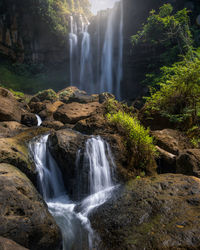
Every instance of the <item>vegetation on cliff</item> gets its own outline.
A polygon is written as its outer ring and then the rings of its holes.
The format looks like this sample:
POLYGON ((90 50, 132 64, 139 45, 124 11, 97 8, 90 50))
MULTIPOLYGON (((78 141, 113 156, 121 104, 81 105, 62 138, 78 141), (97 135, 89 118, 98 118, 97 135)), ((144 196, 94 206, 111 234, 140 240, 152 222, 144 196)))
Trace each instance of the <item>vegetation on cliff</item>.
POLYGON ((190 21, 187 9, 181 10, 173 14, 173 8, 171 4, 165 4, 160 7, 158 14, 153 10, 151 11, 146 23, 143 26, 142 30, 132 37, 133 49, 141 49, 142 47, 146 47, 150 49, 153 54, 151 60, 148 65, 146 72, 146 78, 144 82, 150 85, 155 84, 158 76, 160 72, 160 67, 165 66, 169 66, 176 62, 176 61, 180 60, 179 55, 184 55, 191 52, 193 43, 192 34, 190 28, 190 21))

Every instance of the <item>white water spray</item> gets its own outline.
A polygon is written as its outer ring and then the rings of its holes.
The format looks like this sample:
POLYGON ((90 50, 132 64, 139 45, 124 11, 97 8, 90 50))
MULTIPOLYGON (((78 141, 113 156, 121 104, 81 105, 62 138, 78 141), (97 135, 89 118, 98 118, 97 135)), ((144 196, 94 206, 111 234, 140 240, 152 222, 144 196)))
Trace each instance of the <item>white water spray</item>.
MULTIPOLYGON (((39 139, 36 139, 29 144, 29 148, 34 160, 38 173, 38 182, 41 194, 42 194, 44 199, 48 206, 49 210, 54 217, 61 230, 63 239, 63 250, 78 250, 85 249, 86 244, 88 249, 93 249, 93 245, 94 233, 90 225, 88 217, 89 213, 96 207, 100 206, 110 198, 115 187, 112 180, 112 170, 114 170, 114 163, 110 149, 108 144, 99 137, 89 139, 86 143, 84 157, 84 164, 89 165, 89 177, 90 193, 88 197, 83 200, 80 204, 71 201, 67 195, 60 170, 50 153, 47 146, 48 136, 47 134, 39 139), (76 212, 76 207, 78 207, 79 212, 76 212)), ((79 159, 77 159, 77 164, 79 163, 79 159)))
POLYGON ((40 116, 36 114, 35 115, 37 119, 37 126, 40 126, 42 124, 42 120, 40 116))

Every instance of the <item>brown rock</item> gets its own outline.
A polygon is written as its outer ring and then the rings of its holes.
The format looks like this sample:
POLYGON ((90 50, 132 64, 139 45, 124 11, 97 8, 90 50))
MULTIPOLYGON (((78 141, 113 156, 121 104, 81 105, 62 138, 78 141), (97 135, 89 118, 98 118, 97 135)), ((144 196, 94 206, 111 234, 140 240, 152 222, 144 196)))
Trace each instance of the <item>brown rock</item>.
POLYGON ((19 104, 15 98, 12 94, 11 92, 6 89, 2 88, 0 88, 0 121, 15 121, 20 122, 21 120, 21 115, 22 111, 19 104))
POLYGON ((70 103, 74 102, 83 103, 88 103, 95 102, 99 100, 98 95, 88 95, 85 91, 79 90, 77 87, 71 86, 64 89, 59 92, 58 91, 59 100, 67 104, 70 103))
POLYGON ((29 127, 36 126, 37 126, 38 122, 37 121, 36 115, 35 114, 26 112, 25 114, 22 114, 21 119, 21 123, 29 127))
POLYGON ((11 240, 3 237, 0 237, 0 249, 3 250, 28 250, 28 249, 23 247, 11 240))
POLYGON ((164 150, 157 146, 156 145, 157 151, 159 154, 159 156, 157 160, 158 166, 157 172, 160 174, 167 173, 176 173, 176 155, 170 153, 164 150))
POLYGON ((188 149, 183 151, 182 151, 177 158, 177 163, 176 161, 177 167, 176 172, 188 175, 195 176, 200 178, 200 149, 188 149))
POLYGON ((163 129, 165 130, 160 130, 152 131, 152 135, 154 136, 156 140, 156 144, 161 148, 173 154, 178 155, 180 151, 189 148, 193 147, 192 146, 188 139, 184 134, 179 131, 171 129, 163 129))
POLYGON ((129 182, 124 186, 116 190, 115 194, 108 202, 97 209, 90 217, 91 223, 93 228, 98 234, 101 240, 98 249, 120 250, 122 249, 139 250, 143 249, 154 250, 196 249, 200 249, 200 218, 199 214, 200 204, 200 181, 198 178, 181 175, 165 174, 150 178, 142 178, 133 180, 129 182))
POLYGON ((0 164, 0 235, 7 238, 11 239, 25 247, 35 250, 45 249, 52 250, 58 249, 60 244, 61 238, 60 232, 53 218, 48 211, 46 206, 32 184, 26 176, 13 166, 6 164, 0 164))
POLYGON ((30 106, 31 112, 32 112, 37 114, 46 108, 46 107, 45 103, 41 102, 32 102, 30 103, 29 104, 29 108, 30 106))
POLYGON ((84 173, 80 171, 82 174, 79 180, 77 178, 77 171, 79 171, 83 164, 79 164, 79 166, 76 166, 77 153, 79 152, 79 158, 82 159, 83 157, 83 152, 86 139, 90 137, 85 136, 75 131, 67 129, 62 129, 49 136, 49 140, 48 142, 50 151, 58 164, 63 174, 64 182, 66 186, 68 193, 71 197, 76 199, 79 198, 78 190, 80 189, 82 193, 81 197, 88 193, 88 187, 87 183, 88 177, 88 173, 84 174, 84 173), (81 187, 82 183, 85 183, 84 188, 81 190, 80 185, 81 187), (79 187, 77 187, 77 182, 79 187))
POLYGON ((62 122, 58 121, 51 120, 53 121, 49 120, 47 120, 43 122, 42 125, 44 127, 51 128, 57 130, 61 129, 64 125, 62 122))
POLYGON ((31 181, 36 185, 37 174, 34 163, 33 163, 29 157, 28 144, 29 141, 33 138, 50 130, 46 128, 36 128, 34 129, 29 129, 11 138, 0 138, 0 163, 7 163, 13 165, 19 169, 28 176, 31 181))
POLYGON ((86 104, 82 104, 74 102, 75 103, 65 104, 59 107, 55 113, 53 115, 54 119, 60 121, 65 124, 66 123, 74 124, 80 120, 82 120, 92 115, 92 113, 96 112, 96 111, 100 106, 100 104, 96 102, 86 104))
POLYGON ((3 137, 12 137, 23 131, 24 131, 29 128, 17 122, 13 121, 8 121, 6 122, 0 122, 0 138, 3 137))

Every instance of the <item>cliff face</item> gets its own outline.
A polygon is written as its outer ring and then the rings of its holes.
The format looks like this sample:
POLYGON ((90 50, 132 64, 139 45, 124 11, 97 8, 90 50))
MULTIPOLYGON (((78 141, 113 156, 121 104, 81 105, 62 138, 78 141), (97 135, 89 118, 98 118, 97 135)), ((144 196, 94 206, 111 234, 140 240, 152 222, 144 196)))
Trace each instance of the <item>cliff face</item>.
POLYGON ((67 48, 68 44, 67 41, 68 23, 70 14, 74 12, 86 12, 88 6, 86 1, 82 3, 80 0, 73 1, 69 0, 66 1, 62 0, 55 1, 52 3, 47 0, 43 1, 37 0, 2 0, 0 7, 0 53, 5 55, 17 62, 23 62, 53 64, 61 63, 67 58, 67 48), (84 7, 82 8, 83 3, 84 7))

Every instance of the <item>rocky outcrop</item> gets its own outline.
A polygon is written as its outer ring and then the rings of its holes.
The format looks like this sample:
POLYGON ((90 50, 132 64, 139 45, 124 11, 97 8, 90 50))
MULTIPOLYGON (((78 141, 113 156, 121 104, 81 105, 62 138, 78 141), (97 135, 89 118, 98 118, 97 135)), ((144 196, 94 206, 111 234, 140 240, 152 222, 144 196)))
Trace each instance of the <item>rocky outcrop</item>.
POLYGON ((7 122, 0 122, 0 138, 5 137, 12 137, 29 128, 17 122, 13 121, 9 121, 7 122))
POLYGON ((55 130, 58 130, 62 128, 63 126, 64 128, 64 124, 61 122, 52 120, 48 121, 49 120, 45 121, 42 123, 43 128, 44 127, 51 128, 55 130))
POLYGON ((68 104, 69 103, 75 102, 82 103, 89 103, 94 102, 99 100, 98 95, 89 95, 84 91, 80 90, 76 87, 72 86, 64 89, 59 92, 58 91, 59 100, 64 103, 68 104))
POLYGON ((99 235, 101 240, 99 249, 119 250, 122 249, 153 249, 200 249, 200 230, 199 226, 200 220, 199 216, 200 200, 200 180, 194 177, 190 177, 182 175, 165 174, 156 177, 132 180, 123 187, 117 190, 113 198, 105 204, 100 207, 91 217, 91 222, 93 227, 99 235))
POLYGON ((29 178, 35 185, 36 186, 37 173, 34 165, 29 156, 28 145, 27 145, 30 140, 38 135, 46 132, 50 130, 46 128, 39 128, 37 129, 30 129, 23 132, 11 138, 0 138, 0 163, 7 163, 13 165, 19 169, 25 174, 26 174, 29 178))
POLYGON ((200 149, 189 149, 182 151, 177 158, 176 165, 176 173, 181 173, 187 175, 195 176, 200 178, 200 149))
POLYGON ((178 155, 180 151, 189 148, 193 147, 192 146, 188 139, 184 134, 177 130, 167 129, 163 129, 165 130, 161 130, 153 131, 152 134, 154 137, 156 141, 156 144, 163 149, 173 154, 178 155))
POLYGON ((26 247, 32 250, 38 250, 45 249, 52 250, 59 249, 61 241, 61 237, 60 232, 53 218, 48 211, 46 206, 39 195, 36 190, 27 177, 14 167, 10 165, 6 164, 0 164, 0 235, 7 238, 11 239, 25 247, 26 247))
POLYGON ((5 250, 14 250, 12 249, 19 250, 28 250, 28 249, 23 247, 11 240, 3 237, 0 237, 0 249, 5 250))
POLYGON ((35 102, 42 102, 47 101, 54 102, 58 99, 57 96, 56 92, 54 90, 50 89, 46 90, 44 90, 38 93, 34 96, 31 98, 30 103, 35 102))
POLYGON ((84 149, 85 142, 88 137, 81 134, 75 131, 67 129, 62 129, 49 136, 49 140, 48 143, 50 151, 58 164, 61 170, 68 193, 74 199, 78 199, 84 197, 88 192, 87 177, 88 179, 88 169, 86 169, 84 173, 82 164, 84 149), (83 183, 85 183, 83 189, 80 188, 83 183), (78 190, 82 190, 80 195, 78 190), (77 158, 79 158, 79 163, 77 162, 77 158))
POLYGON ((74 124, 81 120, 82 120, 91 116, 100 106, 100 104, 96 102, 89 103, 87 104, 83 104, 75 102, 74 103, 64 104, 58 108, 56 112, 53 115, 54 119, 60 121, 65 124, 67 123, 72 124, 74 124))
POLYGON ((29 127, 36 126, 37 126, 38 122, 37 123, 37 118, 35 114, 26 112, 27 113, 22 114, 21 119, 21 123, 29 127))
POLYGON ((6 89, 2 88, 0 88, 0 122, 5 121, 15 121, 19 122, 21 121, 21 117, 22 111, 19 104, 11 92, 6 89))

